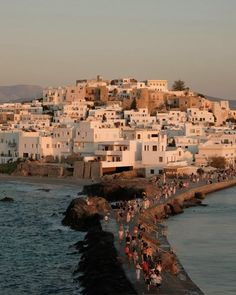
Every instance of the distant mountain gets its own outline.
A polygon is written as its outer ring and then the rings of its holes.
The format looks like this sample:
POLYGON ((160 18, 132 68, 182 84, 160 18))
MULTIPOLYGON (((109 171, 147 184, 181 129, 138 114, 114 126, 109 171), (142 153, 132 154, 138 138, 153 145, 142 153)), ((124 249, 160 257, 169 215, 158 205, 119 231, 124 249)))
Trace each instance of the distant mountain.
POLYGON ((31 100, 35 98, 40 98, 42 97, 43 89, 41 86, 29 85, 14 85, 10 86, 0 86, 0 102, 14 102, 19 101, 17 102, 31 100))

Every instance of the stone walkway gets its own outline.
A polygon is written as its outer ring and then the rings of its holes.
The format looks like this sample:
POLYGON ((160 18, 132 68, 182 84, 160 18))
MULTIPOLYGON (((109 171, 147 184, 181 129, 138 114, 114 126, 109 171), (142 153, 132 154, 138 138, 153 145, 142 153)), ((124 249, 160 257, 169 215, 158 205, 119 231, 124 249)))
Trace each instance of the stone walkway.
MULTIPOLYGON (((120 244, 118 236, 119 226, 116 220, 114 210, 113 210, 111 214, 108 222, 103 221, 102 224, 104 230, 114 233, 114 243, 118 253, 118 256, 121 262, 127 277, 130 281, 136 290, 138 294, 143 295, 149 294, 172 295, 201 295, 203 294, 194 283, 190 279, 180 263, 178 263, 178 268, 180 271, 177 276, 173 275, 168 272, 162 272, 162 284, 160 288, 153 287, 151 286, 148 292, 141 270, 141 276, 140 281, 137 281, 135 267, 133 263, 129 263, 125 254, 125 239, 120 244)), ((151 225, 149 226, 155 230, 145 234, 145 238, 153 240, 157 242, 157 231, 158 233, 158 242, 160 243, 160 247, 161 251, 170 251, 171 248, 167 240, 165 235, 163 235, 163 224, 156 226, 151 219, 145 221, 145 223, 151 225)), ((194 183, 189 187, 184 189, 178 190, 172 199, 176 197, 182 193, 187 191, 190 189, 203 186, 203 181, 198 183, 194 183)), ((139 216, 135 215, 137 216, 130 222, 129 226, 131 233, 134 226, 137 225, 139 216)), ((158 206, 157 202, 154 207, 158 206)))

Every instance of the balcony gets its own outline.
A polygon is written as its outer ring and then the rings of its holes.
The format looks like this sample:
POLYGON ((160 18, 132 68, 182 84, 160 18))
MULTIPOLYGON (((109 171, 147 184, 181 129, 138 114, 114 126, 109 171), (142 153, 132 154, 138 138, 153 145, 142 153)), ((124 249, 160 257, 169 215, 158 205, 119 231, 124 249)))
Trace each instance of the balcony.
POLYGON ((17 146, 16 142, 8 142, 8 147, 12 148, 16 148, 17 146))
POLYGON ((113 156, 122 156, 123 151, 106 150, 96 150, 95 153, 95 155, 100 156, 110 156, 108 155, 113 156))

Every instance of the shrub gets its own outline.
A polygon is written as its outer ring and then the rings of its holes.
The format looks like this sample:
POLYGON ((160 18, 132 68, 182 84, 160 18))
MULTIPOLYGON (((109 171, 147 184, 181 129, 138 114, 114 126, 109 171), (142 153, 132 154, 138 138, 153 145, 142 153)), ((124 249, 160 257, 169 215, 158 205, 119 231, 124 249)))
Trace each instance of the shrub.
POLYGON ((11 174, 16 170, 18 163, 18 161, 15 161, 15 162, 0 164, 0 173, 7 174, 11 174))

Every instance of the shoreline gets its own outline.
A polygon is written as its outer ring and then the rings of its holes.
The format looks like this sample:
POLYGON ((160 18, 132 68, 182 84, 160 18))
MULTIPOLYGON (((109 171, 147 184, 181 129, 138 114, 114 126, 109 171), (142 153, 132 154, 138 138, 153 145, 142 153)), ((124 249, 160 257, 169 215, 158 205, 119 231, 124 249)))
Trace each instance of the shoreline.
MULTIPOLYGON (((154 220, 155 214, 162 214, 165 206, 174 201, 178 201, 181 205, 186 201, 190 201, 195 195, 195 193, 201 193, 204 195, 210 194, 216 191, 222 190, 236 185, 236 179, 232 179, 226 181, 198 186, 190 189, 186 191, 180 192, 169 200, 167 200, 161 204, 157 204, 145 210, 143 214, 138 216, 143 223, 155 228, 159 236, 154 238, 152 243, 154 247, 161 249, 163 251, 171 251, 172 249, 170 242, 168 241, 168 237, 163 230, 163 224, 161 223, 154 224, 154 220)), ((172 295, 189 294, 200 295, 204 294, 201 290, 192 280, 184 268, 178 257, 178 253, 174 253, 179 271, 177 275, 173 275, 169 273, 165 273, 163 276, 163 285, 160 290, 165 294, 174 294, 172 295)), ((89 179, 76 179, 72 177, 59 178, 28 176, 27 177, 6 175, 0 174, 0 183, 4 181, 15 182, 20 182, 42 184, 68 185, 77 186, 82 186, 95 184, 96 182, 89 179)), ((134 281, 132 286, 137 287, 134 281)), ((162 221, 166 219, 161 219, 162 221)))
POLYGON ((72 177, 63 177, 61 178, 57 177, 53 177, 33 176, 17 176, 2 174, 0 174, 0 182, 5 181, 10 181, 15 182, 13 181, 20 182, 30 183, 41 184, 48 184, 63 185, 82 186, 94 184, 100 181, 94 181, 96 180, 86 179, 80 179, 72 177))

